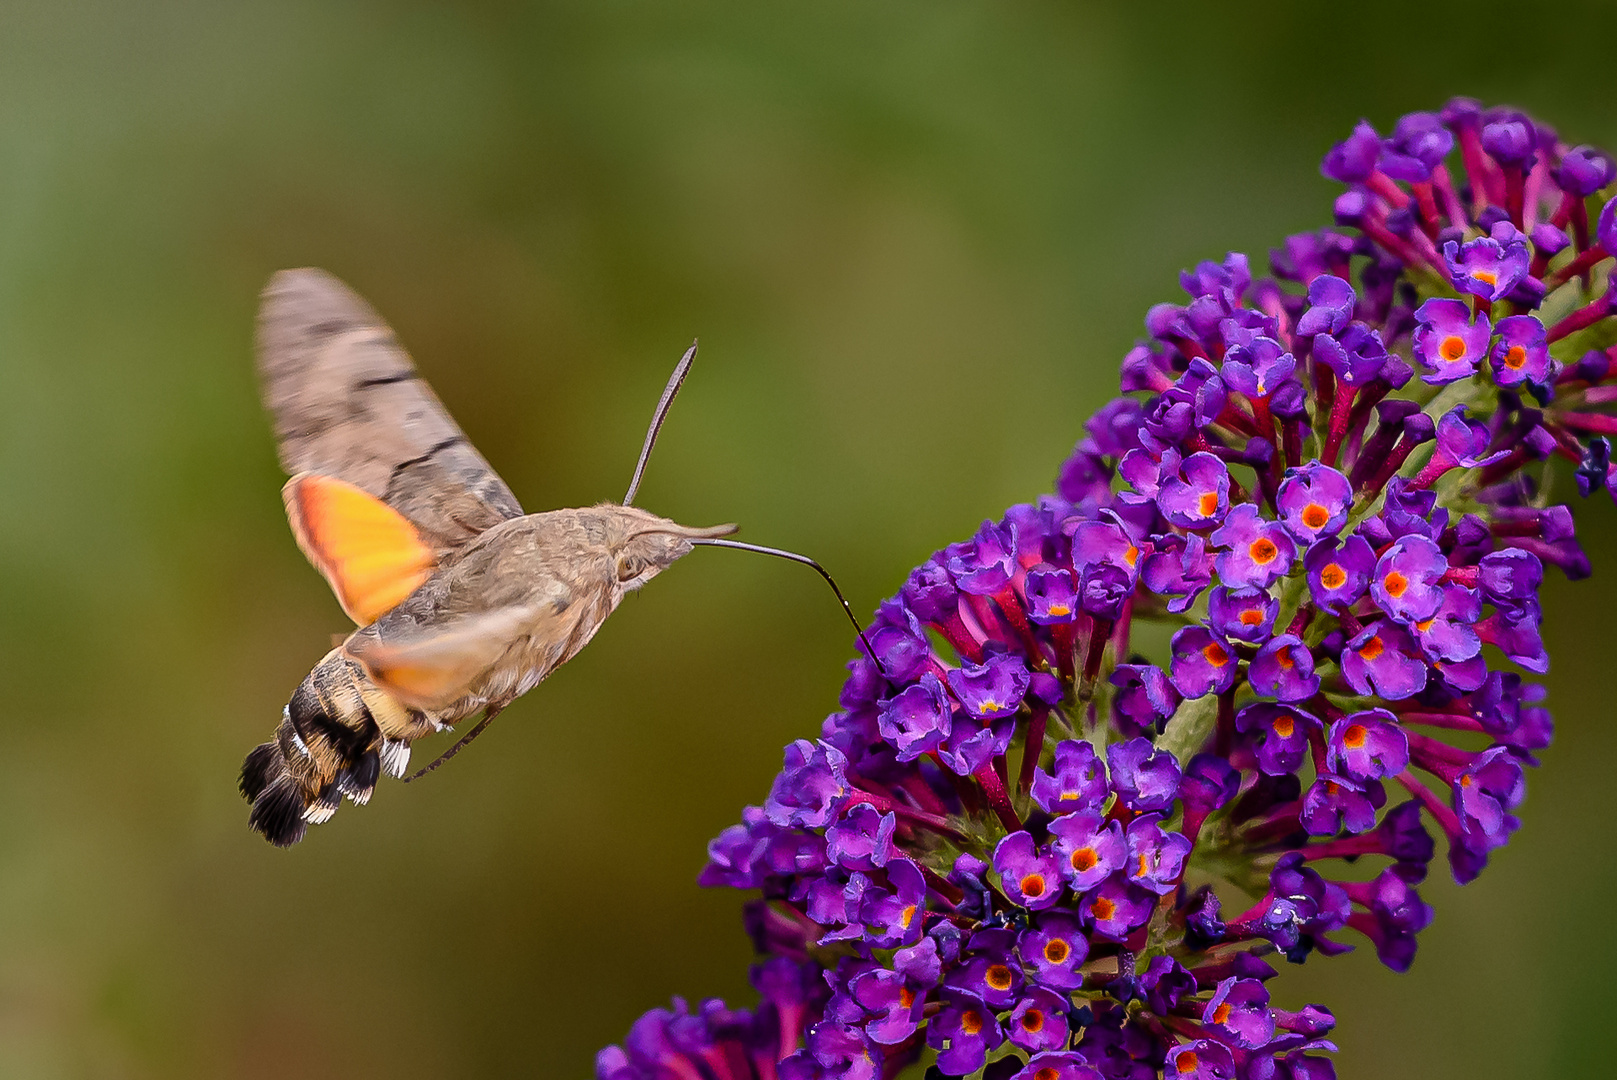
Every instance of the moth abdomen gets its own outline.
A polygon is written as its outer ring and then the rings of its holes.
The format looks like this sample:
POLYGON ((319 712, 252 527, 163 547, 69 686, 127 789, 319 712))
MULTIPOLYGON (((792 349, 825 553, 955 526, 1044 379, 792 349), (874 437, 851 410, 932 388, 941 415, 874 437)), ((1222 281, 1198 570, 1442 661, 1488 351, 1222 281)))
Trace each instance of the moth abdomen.
POLYGON ((255 800, 284 769, 283 762, 278 745, 272 741, 255 747, 245 759, 239 782, 240 793, 250 802, 255 800))
POLYGON ((249 824, 274 844, 287 847, 301 839, 309 824, 320 824, 332 817, 345 796, 359 805, 367 802, 386 762, 390 771, 401 771, 408 758, 408 739, 435 728, 425 717, 413 717, 370 684, 362 669, 334 649, 303 681, 289 699, 273 740, 255 748, 245 759, 239 785, 243 796, 253 803, 249 824))
POLYGON ((249 819, 250 827, 260 832, 268 841, 277 846, 287 847, 302 839, 307 827, 304 817, 306 803, 298 786, 285 772, 271 778, 254 799, 249 819))

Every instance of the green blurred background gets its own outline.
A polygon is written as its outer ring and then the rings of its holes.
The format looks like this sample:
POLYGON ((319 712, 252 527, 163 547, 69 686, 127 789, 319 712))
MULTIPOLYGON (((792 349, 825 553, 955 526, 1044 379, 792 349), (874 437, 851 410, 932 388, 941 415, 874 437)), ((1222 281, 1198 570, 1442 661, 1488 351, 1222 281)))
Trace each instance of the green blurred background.
MULTIPOLYGON (((662 378, 693 335, 704 351, 654 461, 641 503, 692 524, 739 520, 748 538, 817 554, 865 612, 931 550, 1047 486, 1154 302, 1174 296, 1179 268, 1326 222, 1333 193, 1315 163, 1362 114, 1380 125, 1460 91, 1529 108, 1573 140, 1617 146, 1603 47, 1617 29, 1606 5, 1556 4, 1554 26, 1534 28, 1525 5, 1136 5, 888 3, 88 3, 7 0, 0 12, 0 687, 0 1078, 581 1076, 641 1011, 677 994, 750 1000, 737 893, 696 888, 705 841, 764 795, 786 741, 813 733, 834 703, 850 638, 823 586, 804 570, 732 553, 699 552, 627 604, 589 649, 516 707, 475 749, 416 787, 388 784, 286 853, 247 832, 237 767, 345 619, 286 533, 272 444, 252 380, 250 344, 257 289, 277 267, 319 264, 347 279, 389 317, 463 425, 531 510, 619 497, 662 378)), ((1608 504, 1580 507, 1597 579, 1550 588, 1548 616, 1559 739, 1534 781, 1521 834, 1474 886, 1430 888, 1438 916, 1411 974, 1394 976, 1363 952, 1284 973, 1281 1002, 1326 1001, 1338 1012, 1343 1077, 1550 1077, 1609 1068, 1613 926, 1610 687, 1617 523, 1608 504)))

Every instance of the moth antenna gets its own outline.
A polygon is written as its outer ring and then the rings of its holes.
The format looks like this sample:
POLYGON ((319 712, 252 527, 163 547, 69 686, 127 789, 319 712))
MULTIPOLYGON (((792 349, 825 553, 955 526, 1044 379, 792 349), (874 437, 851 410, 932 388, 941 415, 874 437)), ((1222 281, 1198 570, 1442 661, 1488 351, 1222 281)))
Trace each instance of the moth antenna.
POLYGON ((649 427, 627 492, 622 502, 624 506, 631 505, 640 485, 648 461, 661 427, 665 421, 674 399, 688 374, 697 352, 697 341, 693 340, 692 344, 684 354, 674 369, 657 405, 649 427))
POLYGON ((714 546, 754 552, 782 558, 808 566, 817 572, 828 584, 835 594, 866 652, 883 678, 892 681, 877 657, 864 629, 855 616, 850 605, 832 576, 819 562, 807 556, 790 551, 719 538, 688 538, 688 542, 694 545, 714 546))
POLYGON ((429 764, 407 777, 403 778, 403 782, 408 783, 418 779, 433 771, 453 757, 482 733, 503 710, 503 706, 495 707, 486 708, 484 718, 470 731, 450 748, 429 764))

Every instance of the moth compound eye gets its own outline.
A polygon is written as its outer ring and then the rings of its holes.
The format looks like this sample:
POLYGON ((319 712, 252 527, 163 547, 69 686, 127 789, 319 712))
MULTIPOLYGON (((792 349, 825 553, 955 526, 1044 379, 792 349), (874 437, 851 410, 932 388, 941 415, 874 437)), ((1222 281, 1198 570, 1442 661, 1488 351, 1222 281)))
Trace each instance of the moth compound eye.
POLYGON ((617 574, 619 582, 626 582, 640 575, 646 567, 646 562, 643 558, 633 555, 626 555, 619 558, 617 564, 617 574))

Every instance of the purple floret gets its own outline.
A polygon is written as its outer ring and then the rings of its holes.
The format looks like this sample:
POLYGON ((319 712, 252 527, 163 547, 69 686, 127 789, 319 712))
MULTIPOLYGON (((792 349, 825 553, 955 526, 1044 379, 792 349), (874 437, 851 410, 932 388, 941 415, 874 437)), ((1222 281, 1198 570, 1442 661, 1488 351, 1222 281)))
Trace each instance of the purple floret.
POLYGON ((1072 622, 1078 615, 1078 596, 1072 576, 1066 569, 1035 570, 1028 571, 1024 584, 1024 592, 1028 601, 1028 618, 1038 625, 1050 625, 1072 622))
POLYGON ((989 720, 1012 715, 1019 709, 1029 687, 1030 673, 1025 662, 1014 654, 989 656, 981 665, 967 663, 946 673, 949 688, 971 716, 979 720, 989 720))
POLYGON ((1454 144, 1453 134, 1445 127, 1437 113, 1417 112, 1403 116, 1397 123, 1391 136, 1381 144, 1379 169, 1392 179, 1409 182, 1424 182, 1430 179, 1433 171, 1447 156, 1454 144))
POLYGON ((993 1011, 980 1000, 964 993, 948 992, 945 996, 943 1009, 928 1023, 927 1044, 940 1052, 937 1059, 938 1067, 948 1075, 965 1076, 975 1072, 985 1064, 988 1051, 995 1049, 1004 1042, 1004 1033, 993 1011))
POLYGON ((1208 624, 1215 635, 1254 644, 1262 643, 1270 635, 1278 608, 1278 601, 1267 591, 1251 587, 1231 588, 1220 586, 1210 593, 1208 624))
POLYGON ((1146 815, 1131 821, 1125 832, 1127 855, 1124 867, 1124 877, 1131 884, 1161 895, 1174 890, 1183 871, 1185 858, 1192 846, 1190 839, 1178 832, 1165 832, 1154 815, 1146 815))
POLYGON ((884 814, 867 804, 859 804, 850 808, 840 821, 828 828, 825 835, 827 856, 835 864, 848 870, 871 870, 883 867, 899 852, 892 841, 897 819, 890 813, 884 814))
POLYGON ((1505 298, 1528 274, 1530 259, 1525 238, 1504 222, 1503 227, 1495 230, 1495 236, 1482 237, 1462 244, 1452 240, 1444 244, 1443 255, 1454 286, 1460 291, 1492 302, 1505 298))
MULTIPOLYGON (((1124 732, 1135 734, 1163 725, 1173 714, 1180 701, 1180 696, 1162 670, 1151 664, 1120 664, 1108 679, 1118 690, 1113 702, 1115 716, 1124 732)), ((1038 801, 1038 780, 1036 775, 1033 791, 1034 799, 1038 801)), ((1061 748, 1072 744, 1063 742, 1058 748, 1058 755, 1061 748)), ((1075 744, 1087 747, 1087 743, 1075 744)))
POLYGON ((1053 850, 1058 857, 1063 877, 1076 894, 1093 888, 1123 867, 1127 854, 1127 849, 1120 822, 1104 820, 1097 812, 1081 812, 1056 819, 1049 826, 1053 850))
POLYGON ((1226 384, 1232 389, 1254 399, 1267 398, 1281 386, 1291 380, 1296 369, 1296 358, 1278 341, 1271 337, 1255 337, 1250 342, 1229 348, 1220 372, 1226 384))
POLYGON ((1260 649, 1249 666, 1248 677, 1252 689, 1261 696, 1285 702, 1305 701, 1313 697, 1320 687, 1320 677, 1314 673, 1314 660, 1312 654, 1301 638, 1291 634, 1277 636, 1260 649))
POLYGON ((872 1014, 865 1026, 866 1034, 878 1044, 891 1045, 903 1042, 915 1032, 923 1018, 927 998, 923 988, 916 987, 897 970, 878 968, 863 972, 849 981, 849 994, 861 1008, 872 1014))
POLYGON ((1123 882, 1114 877, 1106 881, 1085 896, 1079 906, 1084 925, 1096 936, 1113 941, 1121 941, 1146 923, 1155 907, 1158 897, 1154 893, 1123 882))
POLYGON ((1489 356, 1489 361, 1496 383, 1502 386, 1515 386, 1530 382, 1542 384, 1554 376, 1544 328, 1537 316, 1521 315, 1502 318, 1496 329, 1498 337, 1489 356))
POLYGON ((1326 539, 1314 543, 1305 554, 1304 566, 1311 595, 1315 603, 1327 611, 1336 612, 1354 604, 1367 591, 1376 563, 1374 551, 1363 537, 1355 533, 1342 540, 1326 539))
POLYGON ((1040 910, 1054 905, 1061 896, 1062 868, 1060 855, 1051 850, 1040 850, 1028 832, 1018 831, 1003 838, 996 847, 993 860, 994 869, 1001 877, 1003 891, 1010 901, 1031 910, 1040 910))
POLYGON ((1477 591, 1458 585, 1443 586, 1443 600, 1433 617, 1410 626, 1410 633, 1428 661, 1455 663, 1476 657, 1481 649, 1480 639, 1474 628, 1481 615, 1481 599, 1477 591))
POLYGON ((1167 811, 1176 799, 1182 772, 1174 756, 1169 751, 1156 749, 1145 738, 1137 738, 1123 743, 1112 743, 1106 749, 1111 787, 1123 804, 1138 812, 1167 811))
POLYGON ((1392 700, 1400 700, 1414 696, 1426 687, 1428 673, 1427 667, 1408 631, 1391 620, 1381 620, 1365 628, 1346 643, 1341 656, 1341 669, 1344 678, 1357 693, 1392 700))
POLYGON ((1197 532, 1182 536, 1172 534, 1153 540, 1153 550, 1141 560, 1140 580, 1150 592, 1169 598, 1168 609, 1175 614, 1187 610, 1211 581, 1213 570, 1213 557, 1206 549, 1206 540, 1197 532))
POLYGON ((1229 509, 1229 473, 1223 462, 1210 453, 1198 452, 1185 458, 1178 473, 1163 477, 1156 501, 1163 516, 1171 523, 1182 528, 1197 529, 1218 526, 1229 509))
POLYGON ((1610 156, 1594 147, 1578 146, 1568 150, 1552 174, 1558 186, 1580 198, 1589 196, 1612 182, 1617 175, 1617 165, 1610 156))
POLYGON ((1380 609, 1402 623, 1416 623, 1432 617, 1441 605, 1443 597, 1439 582, 1448 569, 1447 559, 1438 544, 1424 536, 1408 535, 1397 540, 1380 556, 1370 583, 1370 594, 1380 609))
POLYGON ((1210 1039, 1199 1039, 1176 1047, 1169 1054, 1168 1064, 1176 1080, 1237 1080, 1239 1074, 1230 1049, 1223 1044, 1210 1039))
POLYGON ((1277 506, 1282 522, 1297 542, 1306 546, 1324 537, 1335 536, 1345 524, 1353 498, 1352 486, 1347 477, 1337 470, 1317 462, 1310 462, 1289 472, 1278 488, 1277 506))
POLYGON ((914 684, 906 688, 884 703, 878 715, 879 734, 898 749, 898 761, 911 761, 925 753, 937 749, 949 735, 952 706, 941 680, 933 672, 927 672, 914 684))
POLYGON ((1376 167, 1381 151, 1381 139, 1368 122, 1361 120, 1355 127, 1349 138, 1335 145, 1326 155, 1321 165, 1321 171, 1327 178, 1344 183, 1355 183, 1366 179, 1376 167))
POLYGON ((1321 334, 1337 334, 1348 326, 1353 318, 1356 294, 1351 285, 1341 278, 1327 274, 1316 278, 1309 283, 1307 294, 1309 306, 1298 319, 1295 330, 1300 337, 1321 334))
POLYGON ((1083 980, 1080 970, 1088 957, 1089 943, 1077 918, 1069 913, 1057 911, 1038 915, 1030 928, 1022 932, 1018 940, 1018 951, 1032 981, 1043 986, 1064 991, 1080 988, 1083 980))
POLYGON ((770 819, 777 826, 820 827, 830 824, 849 792, 845 771, 847 760, 842 753, 823 741, 815 743, 800 739, 788 746, 785 755, 785 767, 778 776, 764 807, 770 819))
POLYGON ((1429 384, 1441 385, 1473 376, 1487 354, 1492 328, 1487 314, 1478 314, 1473 322, 1471 308, 1462 301, 1445 298, 1433 298, 1424 302, 1416 312, 1418 324, 1413 336, 1413 353, 1430 371, 1421 378, 1429 384))
POLYGON ((1304 795, 1300 815, 1300 822, 1309 834, 1316 836, 1333 836, 1342 830, 1355 835, 1375 828, 1377 806, 1370 796, 1367 786, 1338 775, 1321 773, 1304 795))
POLYGON ((1379 708, 1349 715, 1333 722, 1330 727, 1327 743, 1327 760, 1332 771, 1346 778, 1362 783, 1397 775, 1409 765, 1409 747, 1407 738, 1391 713, 1379 708))
POLYGON ((1234 716, 1237 730, 1254 736, 1257 740, 1257 763, 1264 773, 1277 776, 1296 772, 1309 748, 1309 732, 1319 730, 1319 721, 1312 715, 1292 706, 1256 701, 1241 710, 1234 716))
POLYGON ((1460 404, 1439 419, 1436 430, 1438 452, 1451 462, 1465 468, 1481 467, 1499 461, 1508 454, 1508 450, 1501 449, 1490 453, 1491 434, 1485 426, 1467 418, 1467 407, 1460 404))
POLYGON ((1275 1021, 1269 1006, 1269 994, 1260 980, 1232 978, 1221 981, 1203 1011, 1202 1021, 1243 1048, 1254 1049, 1270 1042, 1275 1036, 1275 1021))
POLYGON ((1102 1075, 1077 1052, 1059 1052, 1047 1051, 1034 1054, 1023 1068, 1011 1076, 1008 1080, 1103 1080, 1102 1075))
POLYGON ((1069 1028, 1066 1014, 1070 1005, 1066 998, 1050 990, 1032 986, 1026 990, 1005 1022, 1009 1040, 1015 1045, 1030 1052, 1065 1049, 1069 1036, 1069 1028))
POLYGON ((1177 692, 1185 698, 1197 698, 1209 693, 1222 693, 1232 686, 1238 670, 1236 658, 1230 645, 1205 627, 1197 625, 1184 628, 1175 633, 1171 643, 1170 679, 1177 692))
POLYGON ((1296 555, 1296 546, 1286 528, 1279 523, 1262 519, 1255 505, 1241 504, 1230 511, 1223 525, 1211 534, 1210 543, 1225 550, 1216 557, 1215 564, 1218 575, 1225 584, 1267 588, 1289 572, 1296 555))

